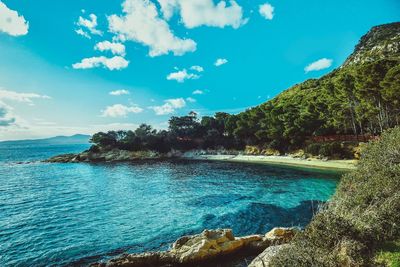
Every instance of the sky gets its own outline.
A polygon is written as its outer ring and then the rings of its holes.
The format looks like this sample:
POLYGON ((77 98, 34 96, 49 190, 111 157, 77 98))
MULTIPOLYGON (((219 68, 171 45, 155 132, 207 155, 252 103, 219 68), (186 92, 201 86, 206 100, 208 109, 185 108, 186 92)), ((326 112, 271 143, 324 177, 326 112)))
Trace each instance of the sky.
POLYGON ((217 0, 61 0, 0 0, 0 140, 28 139, 80 133, 89 134, 100 131, 136 128, 141 123, 148 123, 158 129, 167 128, 169 117, 184 115, 193 110, 201 116, 210 115, 220 111, 236 113, 266 101, 295 84, 311 78, 318 78, 340 66, 351 53, 359 40, 372 26, 391 22, 400 21, 400 1, 396 0, 288 0, 284 1, 246 0, 225 1, 217 0))

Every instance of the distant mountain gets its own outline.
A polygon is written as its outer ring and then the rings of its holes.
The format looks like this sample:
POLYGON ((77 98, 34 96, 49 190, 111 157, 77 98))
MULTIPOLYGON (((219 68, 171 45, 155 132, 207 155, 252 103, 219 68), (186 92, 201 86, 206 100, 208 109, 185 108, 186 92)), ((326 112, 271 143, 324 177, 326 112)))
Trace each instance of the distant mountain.
POLYGON ((65 144, 89 144, 90 135, 76 134, 77 135, 67 136, 58 136, 49 138, 41 139, 20 140, 10 141, 4 141, 0 142, 0 144, 23 144, 27 143, 32 144, 32 143, 43 144, 52 144, 56 145, 65 144))

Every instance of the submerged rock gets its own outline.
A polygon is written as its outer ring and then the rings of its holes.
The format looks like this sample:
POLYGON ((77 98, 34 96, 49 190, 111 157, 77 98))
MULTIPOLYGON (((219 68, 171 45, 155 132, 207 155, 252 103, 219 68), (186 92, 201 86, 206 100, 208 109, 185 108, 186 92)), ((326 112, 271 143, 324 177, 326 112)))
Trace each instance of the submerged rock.
POLYGON ((177 266, 182 265, 187 266, 191 266, 214 260, 223 256, 232 256, 236 254, 255 254, 259 253, 268 247, 272 245, 282 244, 290 241, 297 230, 293 228, 275 228, 265 235, 253 235, 241 237, 235 237, 230 229, 205 230, 201 233, 196 235, 182 237, 172 244, 172 248, 164 252, 156 252, 124 255, 118 258, 109 261, 105 263, 97 263, 90 265, 99 267, 102 266, 118 266, 141 267, 150 266, 154 267, 161 266, 177 266))

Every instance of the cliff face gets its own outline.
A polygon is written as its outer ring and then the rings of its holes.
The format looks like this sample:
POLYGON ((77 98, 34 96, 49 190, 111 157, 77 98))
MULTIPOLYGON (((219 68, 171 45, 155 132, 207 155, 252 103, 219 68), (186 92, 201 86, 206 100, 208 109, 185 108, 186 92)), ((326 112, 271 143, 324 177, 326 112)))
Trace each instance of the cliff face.
POLYGON ((382 59, 398 59, 400 56, 400 22, 396 22, 394 23, 386 24, 374 27, 365 35, 361 39, 359 43, 355 48, 354 52, 348 57, 343 66, 362 63, 369 62, 382 59))

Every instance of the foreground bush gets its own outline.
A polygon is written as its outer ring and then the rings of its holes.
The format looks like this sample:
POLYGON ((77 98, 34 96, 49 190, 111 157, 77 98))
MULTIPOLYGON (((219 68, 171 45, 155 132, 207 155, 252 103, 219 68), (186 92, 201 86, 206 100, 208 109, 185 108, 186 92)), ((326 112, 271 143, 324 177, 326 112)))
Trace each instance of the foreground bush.
POLYGON ((296 237, 292 246, 280 251, 277 256, 272 259, 272 266, 378 266, 373 260, 374 256, 384 243, 400 240, 400 127, 385 131, 380 140, 369 144, 362 157, 357 170, 345 175, 338 187, 337 191, 330 202, 316 215, 304 232, 296 237))

